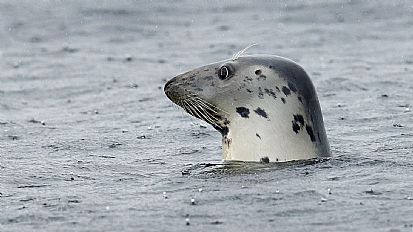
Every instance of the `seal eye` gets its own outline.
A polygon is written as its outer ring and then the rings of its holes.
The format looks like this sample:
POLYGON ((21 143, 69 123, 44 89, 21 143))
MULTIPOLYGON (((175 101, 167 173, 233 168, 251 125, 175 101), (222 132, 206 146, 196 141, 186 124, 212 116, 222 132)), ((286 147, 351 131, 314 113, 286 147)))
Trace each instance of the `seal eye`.
POLYGON ((230 70, 227 66, 223 66, 223 68, 222 66, 218 72, 218 75, 221 80, 223 80, 229 77, 230 75, 230 70))

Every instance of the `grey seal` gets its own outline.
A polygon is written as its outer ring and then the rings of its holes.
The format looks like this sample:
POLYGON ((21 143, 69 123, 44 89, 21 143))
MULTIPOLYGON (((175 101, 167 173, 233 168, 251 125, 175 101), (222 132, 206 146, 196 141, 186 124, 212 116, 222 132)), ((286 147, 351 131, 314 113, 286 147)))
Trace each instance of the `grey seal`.
POLYGON ((331 156, 330 148, 326 134, 321 110, 315 89, 309 77, 303 68, 292 60, 278 56, 270 55, 245 55, 203 66, 184 73, 173 78, 165 84, 164 90, 167 97, 191 115, 204 121, 211 125, 222 134, 223 154, 223 160, 269 162, 280 162, 318 158, 331 156))

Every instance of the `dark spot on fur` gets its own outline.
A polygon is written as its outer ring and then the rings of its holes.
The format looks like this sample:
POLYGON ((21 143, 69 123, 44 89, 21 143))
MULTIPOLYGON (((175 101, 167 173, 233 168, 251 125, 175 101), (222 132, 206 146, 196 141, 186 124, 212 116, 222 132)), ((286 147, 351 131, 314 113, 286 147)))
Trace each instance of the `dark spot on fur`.
POLYGON ((292 121, 292 128, 295 133, 298 134, 300 130, 300 126, 294 121, 292 121))
POLYGON ((297 90, 294 84, 293 84, 289 82, 288 84, 288 88, 289 87, 291 91, 296 92, 297 90))
POLYGON ((257 69, 255 72, 256 75, 261 75, 262 71, 261 73, 261 70, 257 69))
POLYGON ((302 98, 299 96, 298 95, 298 99, 301 103, 302 102, 302 98))
POLYGON ((209 81, 210 81, 214 78, 211 76, 207 76, 202 79, 209 81))
POLYGON ((276 87, 275 87, 278 92, 282 92, 281 91, 277 85, 276 87))
POLYGON ((261 140, 261 136, 257 133, 256 132, 256 136, 261 140))
POLYGON ((245 76, 245 80, 243 81, 247 81, 252 82, 253 80, 253 79, 247 76, 245 76))
POLYGON ((238 88, 238 90, 240 90, 246 87, 246 84, 245 83, 241 83, 241 84, 238 88))
POLYGON ((305 124, 304 117, 302 115, 298 114, 297 115, 293 115, 292 127, 294 132, 297 133, 302 129, 300 128, 303 128, 305 124))
POLYGON ((282 89, 283 93, 287 96, 291 94, 291 92, 289 88, 285 86, 283 86, 282 89))
POLYGON ((312 127, 307 125, 306 128, 306 130, 309 135, 312 142, 315 142, 315 138, 312 127))
POLYGON ((266 76, 264 75, 259 75, 258 80, 259 81, 266 80, 266 76))
POLYGON ((269 68, 272 69, 273 68, 270 64, 269 68))
POLYGON ((224 143, 226 143, 228 147, 231 145, 232 139, 231 138, 227 138, 227 136, 224 136, 224 143))
POLYGON ((260 116, 266 118, 268 118, 267 114, 264 110, 259 107, 255 110, 253 111, 258 114, 260 116))
POLYGON ((195 75, 193 75, 187 78, 191 81, 194 81, 195 79, 195 75))
POLYGON ((249 89, 246 89, 247 92, 252 93, 253 91, 249 89))
POLYGON ((279 160, 277 157, 276 159, 277 163, 279 160))
POLYGON ((262 157, 260 160, 261 163, 269 163, 270 161, 268 157, 266 156, 267 157, 262 157))
POLYGON ((223 137, 227 137, 225 136, 227 135, 229 131, 228 127, 220 127, 222 128, 214 126, 214 128, 220 132, 223 137))
POLYGON ((297 115, 293 115, 294 119, 295 122, 299 122, 301 125, 301 127, 304 126, 304 119, 302 115, 298 114, 297 115))
POLYGON ((241 117, 245 118, 249 118, 249 114, 250 112, 248 108, 242 107, 238 107, 237 106, 236 111, 241 117))
POLYGON ((285 98, 281 98, 281 100, 285 105, 286 101, 285 98))
POLYGON ((265 88, 264 90, 267 95, 268 93, 268 95, 273 97, 276 98, 276 96, 275 92, 271 89, 269 89, 265 88))
POLYGON ((258 96, 261 100, 262 99, 264 98, 264 94, 261 87, 259 87, 258 91, 259 89, 258 96))
POLYGON ((229 125, 230 123, 230 122, 226 117, 224 120, 224 125, 229 125))

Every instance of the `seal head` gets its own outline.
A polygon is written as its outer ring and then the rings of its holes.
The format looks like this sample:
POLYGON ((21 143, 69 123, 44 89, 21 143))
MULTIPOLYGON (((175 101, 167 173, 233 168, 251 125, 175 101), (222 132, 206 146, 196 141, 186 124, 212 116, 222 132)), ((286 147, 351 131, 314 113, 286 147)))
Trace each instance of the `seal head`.
POLYGON ((175 77, 165 84, 164 90, 168 98, 191 115, 203 120, 211 125, 222 134, 223 152, 224 160, 279 162, 331 156, 320 107, 314 86, 303 68, 291 60, 277 56, 265 55, 250 55, 222 61, 200 67, 175 77))

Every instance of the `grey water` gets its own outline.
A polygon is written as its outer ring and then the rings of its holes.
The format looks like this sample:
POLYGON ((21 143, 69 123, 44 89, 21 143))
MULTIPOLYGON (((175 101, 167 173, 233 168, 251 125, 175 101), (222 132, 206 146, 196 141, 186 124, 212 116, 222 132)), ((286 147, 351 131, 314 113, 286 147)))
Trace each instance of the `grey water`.
POLYGON ((413 29, 413 5, 411 1, 329 1, 325 0, 307 1, 116 1, 23 1, 1 0, 0 5, 0 231, 393 231, 413 231, 413 29), (285 56, 301 64, 309 73, 317 90, 333 155, 329 160, 280 164, 222 163, 220 135, 212 127, 182 112, 167 99, 162 90, 165 81, 192 68, 225 59, 252 43, 258 43, 247 54, 262 53, 285 56))

